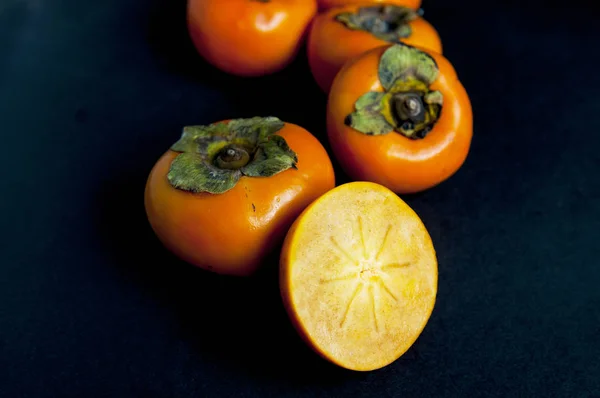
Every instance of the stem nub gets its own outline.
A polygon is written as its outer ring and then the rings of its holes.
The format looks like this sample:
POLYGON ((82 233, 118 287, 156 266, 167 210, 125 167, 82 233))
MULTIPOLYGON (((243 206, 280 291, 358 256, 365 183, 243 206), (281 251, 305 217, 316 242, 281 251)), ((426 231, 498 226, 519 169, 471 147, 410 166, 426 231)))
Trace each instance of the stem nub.
POLYGON ((395 93, 392 99, 393 105, 394 115, 400 125, 404 123, 409 122, 416 124, 422 123, 425 119, 425 109, 421 95, 414 93, 409 92, 405 93, 395 93))
POLYGON ((217 154, 215 158, 214 163, 218 168, 232 170, 237 170, 245 166, 249 163, 250 159, 250 155, 246 149, 240 146, 230 145, 220 150, 217 154))

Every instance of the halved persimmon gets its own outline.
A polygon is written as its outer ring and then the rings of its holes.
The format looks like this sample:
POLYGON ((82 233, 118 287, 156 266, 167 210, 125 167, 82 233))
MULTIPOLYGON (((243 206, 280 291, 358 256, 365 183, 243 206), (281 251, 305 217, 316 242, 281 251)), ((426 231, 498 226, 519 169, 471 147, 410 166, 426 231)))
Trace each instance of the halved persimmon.
POLYGON ((305 342, 324 358, 344 368, 360 371, 374 370, 386 366, 396 360, 411 347, 426 326, 434 307, 437 291, 437 261, 434 246, 426 228, 420 218, 408 205, 389 189, 371 182, 352 182, 341 185, 326 193, 305 209, 287 233, 280 258, 280 289, 286 309, 295 327, 305 342))

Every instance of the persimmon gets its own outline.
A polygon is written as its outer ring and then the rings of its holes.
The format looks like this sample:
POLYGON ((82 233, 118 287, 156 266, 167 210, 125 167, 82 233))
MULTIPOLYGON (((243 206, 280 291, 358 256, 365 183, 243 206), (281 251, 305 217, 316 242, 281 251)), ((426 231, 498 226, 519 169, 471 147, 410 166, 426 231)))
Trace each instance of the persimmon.
POLYGON ((371 182, 350 182, 334 188, 309 205, 296 220, 286 235, 280 258, 280 288, 285 308, 294 326, 304 341, 322 357, 341 367, 358 371, 369 371, 384 367, 396 360, 410 348, 424 329, 432 313, 436 301, 438 276, 436 253, 428 231, 418 215, 402 200, 388 188, 371 182))
POLYGON ((360 4, 379 3, 392 4, 399 5, 415 9, 417 9, 422 5, 422 0, 318 0, 318 5, 320 10, 321 10, 353 4, 360 4))
POLYGON ((470 100, 451 63, 442 55, 432 51, 400 43, 373 49, 348 62, 336 76, 329 94, 327 108, 327 123, 328 137, 334 156, 351 179, 376 182, 389 188, 398 193, 413 193, 425 190, 441 183, 457 172, 467 158, 473 134, 472 111, 470 100))
POLYGON ((228 73, 246 77, 267 75, 282 70, 295 58, 302 43, 309 25, 317 11, 317 0, 189 0, 187 8, 187 24, 191 39, 199 53, 208 63, 228 73))
POLYGON ((334 171, 328 154, 317 138, 300 126, 282 121, 274 117, 254 118, 226 120, 208 125, 185 127, 180 139, 159 159, 150 172, 145 188, 145 208, 150 225, 162 243, 178 257, 196 266, 219 274, 249 276, 258 270, 264 257, 282 240, 290 225, 306 206, 335 185, 334 171))
POLYGON ((318 15, 310 28, 308 40, 308 56, 310 68, 314 78, 323 91, 328 92, 335 76, 347 61, 371 49, 388 44, 401 42, 426 48, 442 54, 442 44, 436 29, 412 9, 406 7, 393 5, 349 5, 328 10, 318 15))

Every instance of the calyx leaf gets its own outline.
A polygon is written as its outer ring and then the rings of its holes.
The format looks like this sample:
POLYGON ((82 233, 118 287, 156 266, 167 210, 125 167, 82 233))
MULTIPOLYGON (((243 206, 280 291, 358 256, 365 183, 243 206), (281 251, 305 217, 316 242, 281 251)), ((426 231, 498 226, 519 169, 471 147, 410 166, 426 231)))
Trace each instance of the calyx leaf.
POLYGON ((394 127, 388 123, 382 113, 384 107, 383 100, 385 97, 385 93, 375 92, 367 92, 359 98, 355 104, 356 111, 349 115, 346 121, 348 125, 366 135, 382 135, 393 131, 394 127))
POLYGON ((204 161, 201 155, 189 152, 185 152, 177 156, 173 161, 167 177, 172 186, 178 189, 189 191, 194 193, 207 192, 215 194, 223 193, 234 187, 241 175, 240 171, 220 169, 204 161))
POLYGON ((195 152, 197 149, 200 142, 202 142, 227 135, 227 127, 223 122, 206 126, 185 126, 183 129, 182 135, 178 141, 170 147, 172 150, 178 152, 195 152))
POLYGON ((258 146, 255 156, 255 160, 241 169, 242 174, 251 177, 269 177, 289 168, 295 168, 298 161, 297 155, 290 149, 283 137, 277 135, 273 135, 269 137, 258 146))
POLYGON ((419 17, 419 14, 413 9, 401 6, 393 5, 377 5, 373 6, 360 7, 356 12, 346 12, 336 15, 335 19, 339 22, 343 23, 348 29, 366 31, 381 40, 393 43, 398 43, 403 39, 409 37, 412 33, 412 29, 409 23, 419 17))
POLYGON ((383 135, 395 131, 410 139, 422 139, 430 132, 439 117, 443 103, 443 94, 439 91, 433 91, 429 87, 437 78, 439 71, 434 59, 428 54, 416 48, 400 43, 391 46, 385 50, 380 59, 379 66, 379 76, 384 92, 368 92, 359 97, 355 103, 355 111, 347 116, 345 124, 366 135, 383 135))
POLYGON ((233 188, 242 176, 255 177, 269 177, 291 168, 295 168, 298 161, 297 155, 288 145, 284 138, 275 134, 285 126, 284 122, 274 117, 255 117, 244 119, 238 119, 201 126, 188 126, 184 128, 181 137, 170 149, 180 153, 173 161, 167 176, 170 183, 175 188, 196 193, 203 192, 215 194, 223 193, 233 188), (245 156, 236 156, 236 151, 245 156))
POLYGON ((398 80, 408 80, 411 78, 418 80, 428 85, 432 84, 437 78, 439 71, 435 60, 428 54, 414 47, 403 44, 396 44, 388 48, 383 54, 380 60, 378 73, 381 84, 386 90, 390 90, 398 80))

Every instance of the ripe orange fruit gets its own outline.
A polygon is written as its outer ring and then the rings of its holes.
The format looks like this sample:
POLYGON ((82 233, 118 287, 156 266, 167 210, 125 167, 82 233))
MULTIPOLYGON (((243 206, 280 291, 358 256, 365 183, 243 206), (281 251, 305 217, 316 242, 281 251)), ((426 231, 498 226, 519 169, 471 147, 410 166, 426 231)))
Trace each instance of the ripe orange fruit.
POLYGON ((199 54, 210 64, 230 74, 249 77, 262 76, 280 71, 290 64, 296 56, 305 38, 306 31, 317 11, 317 0, 188 0, 187 5, 187 25, 190 36, 199 54))
POLYGON ((202 126, 186 126, 180 139, 160 157, 150 172, 145 189, 145 209, 151 226, 162 243, 177 256, 193 265, 219 274, 248 276, 254 273, 262 266, 264 257, 282 242, 289 227, 304 208, 317 198, 335 186, 334 170, 325 149, 316 137, 300 126, 272 117, 255 117, 227 120, 202 126))
POLYGON ((373 49, 348 62, 336 76, 328 96, 327 115, 328 139, 335 157, 345 172, 355 181, 370 181, 383 185, 400 194, 420 192, 431 188, 447 180, 461 168, 469 153, 473 132, 473 113, 470 99, 453 66, 443 55, 424 49, 399 43, 373 49))
POLYGON ((417 9, 421 6, 422 2, 421 0, 371 0, 367 1, 363 0, 319 0, 318 5, 320 10, 324 10, 336 7, 344 6, 354 4, 367 4, 369 3, 380 4, 384 3, 389 4, 405 6, 410 8, 417 9))
POLYGON ((371 182, 351 182, 334 188, 309 205, 294 223, 286 236, 280 259, 280 289, 285 306, 294 325, 305 342, 324 358, 344 368, 360 371, 374 370, 390 364, 408 350, 422 332, 433 310, 437 292, 437 259, 431 239, 426 228, 416 213, 403 201, 389 189, 371 182))
POLYGON ((442 43, 439 35, 435 28, 415 11, 406 7, 390 5, 366 5, 362 4, 333 8, 319 14, 314 20, 310 29, 307 46, 308 59, 312 74, 316 82, 324 92, 328 92, 336 75, 346 62, 374 48, 398 42, 402 42, 414 46, 426 48, 438 53, 442 54, 442 43))

